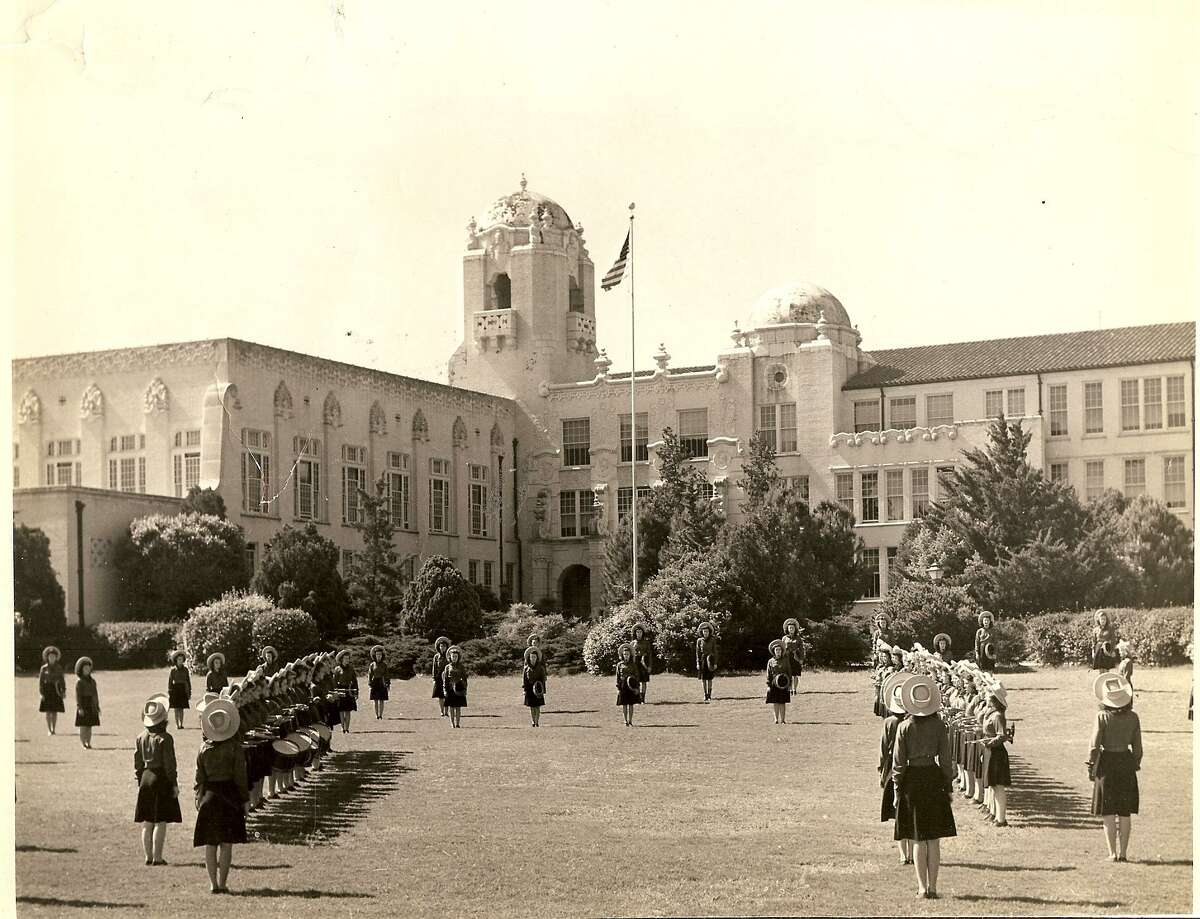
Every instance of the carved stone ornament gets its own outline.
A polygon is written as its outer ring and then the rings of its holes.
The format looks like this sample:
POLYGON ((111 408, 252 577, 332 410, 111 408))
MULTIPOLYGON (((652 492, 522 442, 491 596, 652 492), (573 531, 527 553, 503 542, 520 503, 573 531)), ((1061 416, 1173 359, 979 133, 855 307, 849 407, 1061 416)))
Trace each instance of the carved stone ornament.
POLYGON ((728 470, 732 462, 733 456, 733 450, 727 446, 722 446, 713 450, 711 457, 711 463, 714 468, 720 472, 724 472, 728 470))
POLYGON ((229 384, 224 391, 224 399, 225 407, 238 410, 242 409, 238 389, 236 384, 229 384))
POLYGON ((327 394, 324 401, 323 408, 323 424, 328 426, 337 427, 342 426, 342 411, 340 402, 332 391, 327 394))
POLYGON ((103 416, 104 412, 104 400, 102 392, 97 385, 94 383, 89 385, 82 395, 80 406, 80 417, 84 419, 103 416))
POLYGON ((149 383, 144 395, 144 410, 146 414, 167 412, 169 408, 169 391, 164 381, 160 377, 156 377, 149 383))
POLYGON ((615 448, 597 446, 590 450, 591 465, 594 478, 601 482, 607 482, 616 475, 617 453, 615 448))
POLYGON ((373 402, 369 411, 369 432, 374 435, 386 436, 387 430, 387 422, 386 415, 380 402, 377 400, 373 402))
POLYGON ((786 387, 789 380, 789 374, 788 369, 783 363, 772 363, 767 367, 765 376, 767 389, 774 391, 782 390, 786 387))
POLYGON ((608 536, 610 528, 607 513, 607 500, 599 488, 606 488, 606 486, 602 486, 594 491, 593 513, 593 526, 595 534, 599 536, 608 536))
POLYGON ((502 430, 498 422, 492 425, 489 439, 491 448, 503 449, 504 445, 504 438, 502 430))
POLYGON ((285 382, 281 380, 276 389, 274 395, 274 413, 277 417, 284 418, 291 418, 293 413, 293 402, 291 394, 285 382))
POLYGON ((412 436, 415 441, 427 442, 429 439, 429 428, 428 423, 421 409, 418 409, 414 415, 412 425, 412 436))
POLYGON ((452 431, 452 443, 455 448, 464 448, 467 446, 468 434, 466 426, 461 416, 457 416, 453 424, 452 431))
POLYGON ((729 377, 728 365, 724 363, 719 363, 715 371, 714 376, 715 381, 719 384, 722 384, 728 381, 729 377))
POLYGON ((30 423, 35 424, 40 422, 41 402, 35 391, 31 389, 26 391, 22 397, 18 407, 18 418, 20 424, 30 423))

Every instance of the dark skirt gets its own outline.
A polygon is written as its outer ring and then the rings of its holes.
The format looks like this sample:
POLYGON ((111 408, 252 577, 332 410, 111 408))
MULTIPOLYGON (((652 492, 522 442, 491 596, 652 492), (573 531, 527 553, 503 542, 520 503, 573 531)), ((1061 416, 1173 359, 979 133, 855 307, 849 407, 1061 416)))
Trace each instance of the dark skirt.
POLYGON ((889 777, 882 791, 880 822, 887 822, 895 819, 896 815, 894 796, 894 781, 889 777))
POLYGON ((99 712, 94 708, 90 706, 79 706, 77 710, 75 721, 75 726, 80 727, 85 726, 94 727, 100 725, 99 712))
POLYGON ((1093 785, 1092 814, 1097 816, 1112 815, 1126 816, 1138 813, 1139 805, 1139 789, 1132 752, 1102 751, 1096 769, 1096 778, 1093 785))
POLYGON ((462 708, 467 707, 467 697, 466 693, 457 693, 452 690, 447 690, 444 697, 445 705, 449 708, 462 708))
POLYGON ((338 696, 338 709, 340 712, 357 711, 357 703, 355 698, 350 692, 344 692, 338 696))
POLYGON ((139 787, 134 818, 134 823, 182 823, 182 816, 177 795, 172 793, 172 788, 165 780, 160 778, 151 784, 139 787))
POLYGON ((213 845, 247 843, 244 807, 236 785, 233 781, 209 782, 204 790, 213 792, 213 798, 202 806, 197 813, 193 842, 194 847, 213 845))
POLYGON ((539 708, 545 706, 545 700, 544 695, 536 695, 531 688, 524 688, 524 705, 531 708, 535 707, 539 708))
POLYGON ((168 707, 174 709, 188 709, 190 706, 190 700, 186 685, 180 684, 170 684, 168 688, 169 703, 168 707))
POLYGON ((65 709, 63 698, 54 691, 48 695, 42 695, 40 699, 39 712, 50 712, 63 713, 65 709))
POLYGON ((900 785, 899 805, 897 809, 894 839, 899 840, 905 839, 924 840, 956 836, 956 828, 949 794, 943 771, 936 765, 909 766, 900 785))
POLYGON ((699 678, 705 681, 709 681, 713 680, 716 674, 716 667, 709 668, 707 663, 702 662, 699 672, 699 678))
POLYGON ((986 786, 1008 786, 1012 785, 1009 755, 1005 745, 1002 744, 991 749, 989 758, 986 782, 986 786))
POLYGON ((878 717, 886 718, 889 713, 878 697, 877 694, 873 706, 873 714, 878 717))
POLYGON ((371 700, 382 701, 387 701, 389 698, 389 693, 387 681, 380 679, 370 681, 370 696, 371 700))
POLYGON ((271 771, 273 757, 272 736, 255 733, 247 736, 243 744, 243 753, 246 760, 248 783, 252 785, 268 776, 271 771))
POLYGON ((1116 655, 1110 655, 1097 648, 1093 653, 1093 661, 1092 668, 1101 671, 1111 671, 1116 669, 1120 662, 1120 657, 1116 655))
POLYGON ((978 657, 977 664, 980 669, 989 673, 993 673, 996 665, 996 659, 993 657, 989 657, 981 653, 978 657))
POLYGON ((781 689, 773 685, 768 688, 765 700, 767 704, 786 703, 790 702, 791 693, 789 688, 781 689))
POLYGON ((640 691, 630 690, 627 686, 621 685, 618 690, 616 705, 619 706, 641 704, 640 691))
POLYGON ((444 691, 440 677, 434 677, 433 684, 432 698, 444 699, 444 691))

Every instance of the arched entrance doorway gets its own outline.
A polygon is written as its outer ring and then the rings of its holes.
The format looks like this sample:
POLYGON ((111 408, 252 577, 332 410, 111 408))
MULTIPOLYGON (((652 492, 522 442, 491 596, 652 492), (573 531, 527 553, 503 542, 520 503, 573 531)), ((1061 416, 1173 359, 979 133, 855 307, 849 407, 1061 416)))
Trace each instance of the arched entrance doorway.
POLYGON ((559 594, 561 608, 564 616, 580 619, 591 618, 591 598, 590 569, 583 565, 572 565, 564 570, 559 581, 559 594))

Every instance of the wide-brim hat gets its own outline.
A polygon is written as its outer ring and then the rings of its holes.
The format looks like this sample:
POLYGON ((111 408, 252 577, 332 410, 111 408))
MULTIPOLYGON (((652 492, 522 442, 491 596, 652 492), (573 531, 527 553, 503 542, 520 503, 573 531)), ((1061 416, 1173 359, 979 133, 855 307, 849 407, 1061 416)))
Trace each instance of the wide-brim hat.
POLYGON ((208 669, 212 670, 215 661, 219 660, 222 668, 224 670, 225 662, 225 657, 223 653, 219 652, 214 652, 207 657, 207 665, 208 669))
POLYGON ((1007 691, 1001 684, 994 684, 987 689, 987 695, 997 701, 1001 707, 1007 709, 1007 691))
POLYGON ((788 625, 794 625, 798 633, 801 629, 801 627, 798 619, 790 617, 783 622, 783 631, 786 635, 788 625))
POLYGON ((262 648, 260 652, 260 659, 265 660, 268 651, 275 655, 277 659, 279 656, 279 652, 273 645, 267 645, 262 648))
POLYGON ((1133 691, 1130 685, 1125 679, 1115 672, 1106 672, 1098 675, 1095 679, 1093 685, 1093 691, 1096 697, 1104 706, 1112 708, 1121 708, 1133 702, 1133 691))
POLYGON ((210 704, 219 700, 219 694, 210 692, 206 692, 199 703, 197 705, 197 711, 201 712, 210 704))
POLYGON ((619 659, 622 651, 628 651, 631 657, 634 655, 634 648, 632 642, 623 642, 618 645, 616 649, 618 658, 619 659))
POLYGON ((176 648, 172 650, 167 657, 168 662, 173 664, 176 663, 177 659, 182 656, 186 663, 187 655, 185 650, 176 648))
POLYGON ((898 672, 888 677, 883 683, 881 689, 881 701, 889 711, 895 714, 905 714, 906 710, 898 693, 899 688, 906 682, 916 675, 906 672, 898 672))
POLYGON ((446 652, 447 658, 449 658, 450 654, 456 652, 459 654, 460 658, 462 657, 462 652, 461 648, 457 645, 451 645, 446 652))
POLYGON ((531 655, 536 655, 540 663, 543 659, 542 651, 538 648, 532 647, 527 647, 524 653, 524 661, 528 665, 531 655))
POLYGON ((936 652, 938 649, 938 645, 939 641, 944 640, 948 648, 952 648, 952 641, 950 637, 947 633, 942 632, 935 635, 932 644, 932 649, 936 652))
POLYGON ((152 727, 167 721, 169 701, 168 696, 160 693, 149 697, 143 704, 142 724, 147 727, 152 727))
POLYGON ((697 635, 701 634, 703 630, 707 628, 709 631, 710 635, 715 635, 715 630, 710 622, 704 621, 697 626, 697 635))
POLYGON ((631 631, 631 635, 634 635, 640 629, 645 637, 653 633, 649 625, 644 620, 634 625, 631 631))
POLYGON ((372 647, 370 651, 370 658, 373 660, 377 652, 384 654, 386 657, 386 650, 383 645, 377 644, 372 647))
POLYGON ((87 656, 81 656, 76 661, 74 667, 74 671, 77 676, 81 675, 82 668, 86 665, 90 666, 94 669, 94 665, 92 659, 87 656))
POLYGON ((449 638, 445 636, 439 636, 434 643, 434 647, 435 649, 444 644, 448 649, 451 645, 451 642, 449 638))
POLYGON ((773 655, 777 646, 781 651, 784 649, 783 643, 781 639, 774 639, 768 646, 768 651, 773 655))
POLYGON ((941 697, 935 682, 927 676, 913 674, 903 685, 900 690, 901 698, 905 711, 909 714, 915 716, 923 716, 930 715, 938 711, 941 705, 941 697))
POLYGON ((535 640, 539 642, 541 641, 541 637, 540 633, 534 633, 530 634, 527 640, 527 646, 532 646, 532 644, 535 640))
MULTIPOLYGON (((351 655, 350 649, 341 649, 336 653, 335 657, 335 661, 340 662, 344 657, 348 659, 351 655)), ((290 667, 290 664, 286 666, 290 667)))
POLYGON ((985 617, 994 624, 995 620, 994 614, 989 611, 985 610, 978 615, 977 620, 981 626, 985 617))
POLYGON ((62 655, 60 650, 57 646, 51 645, 43 649, 42 656, 43 663, 46 663, 48 658, 51 653, 57 654, 61 661, 62 655))
POLYGON ((240 716, 237 706, 231 701, 227 699, 216 699, 204 707, 200 714, 203 731, 206 738, 211 742, 219 742, 229 739, 235 735, 240 725, 240 716))
POLYGON ((1100 617, 1103 615, 1108 621, 1110 625, 1112 621, 1112 617, 1108 610, 1101 609, 1096 611, 1093 618, 1094 622, 1098 625, 1100 624, 1100 617))

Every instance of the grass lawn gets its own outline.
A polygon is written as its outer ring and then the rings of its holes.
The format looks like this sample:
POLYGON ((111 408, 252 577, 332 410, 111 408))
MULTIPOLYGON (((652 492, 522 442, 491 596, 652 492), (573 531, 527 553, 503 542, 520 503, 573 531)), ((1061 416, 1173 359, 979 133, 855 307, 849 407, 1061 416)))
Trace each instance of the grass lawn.
POLYGON ((474 679, 461 731, 439 717, 426 679, 394 684, 386 720, 376 722, 364 693, 351 735, 334 734, 335 755, 326 771, 249 821, 262 840, 236 848, 229 886, 240 903, 209 895, 202 852, 190 847, 194 813, 190 791, 199 736, 194 711, 175 738, 181 766, 183 824, 168 831, 167 868, 143 866, 139 830, 131 821, 136 796, 131 755, 143 698, 165 688, 166 670, 97 674, 103 715, 90 752, 80 748, 70 711, 51 739, 37 710, 36 677, 16 680, 16 883, 21 915, 240 913, 244 915, 496 916, 655 915, 1182 913, 1192 910, 1192 726, 1186 716, 1191 669, 1138 670, 1135 676, 1146 750, 1129 864, 1109 863, 1099 819, 1089 816, 1090 788, 1084 765, 1096 708, 1086 670, 1048 670, 1007 676, 1016 735, 1008 829, 993 828, 972 805, 955 803, 958 837, 944 842, 939 901, 916 900, 913 868, 899 865, 889 825, 879 824, 878 721, 871 715, 868 677, 861 673, 806 673, 786 726, 774 727, 760 676, 717 679, 714 703, 701 705, 698 680, 655 676, 634 730, 624 727, 609 678, 552 677, 541 729, 530 729, 518 678, 474 679))

